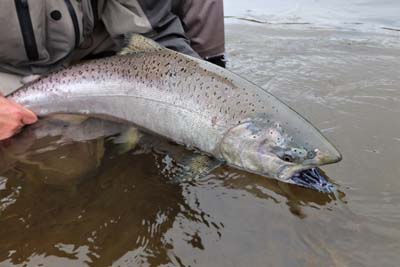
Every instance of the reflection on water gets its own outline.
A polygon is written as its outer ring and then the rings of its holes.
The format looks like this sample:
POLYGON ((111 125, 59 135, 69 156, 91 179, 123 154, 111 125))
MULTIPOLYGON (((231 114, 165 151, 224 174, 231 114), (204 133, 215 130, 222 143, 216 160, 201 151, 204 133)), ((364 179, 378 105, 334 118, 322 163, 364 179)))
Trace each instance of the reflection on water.
POLYGON ((192 250, 205 251, 208 242, 218 243, 223 236, 225 223, 202 208, 202 198, 195 192, 203 187, 204 193, 219 192, 214 196, 216 202, 224 194, 248 194, 252 198, 279 204, 284 198, 292 213, 302 218, 301 206, 314 204, 322 206, 332 201, 331 196, 296 187, 224 167, 197 181, 189 183, 174 183, 161 173, 166 166, 164 159, 166 154, 183 156, 193 153, 181 147, 154 137, 142 135, 142 141, 132 150, 122 154, 111 138, 95 137, 107 134, 115 134, 128 127, 118 124, 91 119, 79 125, 48 121, 27 129, 22 134, 3 144, 2 153, 0 229, 0 263, 7 265, 23 264, 53 266, 132 266, 141 265, 158 266, 162 264, 184 265, 192 255, 180 255, 181 251, 192 250), (84 131, 88 132, 87 139, 92 139, 84 141, 84 131), (44 136, 44 130, 55 136, 44 136), (78 136, 80 141, 73 141, 78 136))
POLYGON ((153 266, 170 262, 168 251, 172 248, 168 241, 163 238, 165 233, 171 228, 177 215, 196 221, 196 217, 208 219, 188 206, 182 194, 182 187, 161 178, 152 152, 115 154, 111 144, 102 138, 84 142, 72 142, 55 146, 54 138, 45 138, 34 141, 29 151, 24 154, 35 154, 15 162, 13 168, 1 173, 6 184, 5 188, 1 192, 2 199, 12 199, 13 203, 2 210, 0 219, 1 257, 0 262, 17 264, 27 262, 34 264, 43 263, 49 266, 83 265, 98 266, 107 266, 117 261, 119 265, 139 264, 146 262, 153 266))
POLYGON ((318 192, 314 190, 311 190, 285 183, 283 183, 273 179, 267 179, 256 175, 243 172, 235 171, 238 175, 240 172, 239 179, 235 179, 236 175, 230 175, 228 170, 221 177, 224 181, 223 186, 229 188, 239 189, 247 192, 260 199, 270 199, 276 203, 280 202, 271 195, 271 191, 283 197, 290 211, 294 215, 303 218, 306 216, 302 211, 301 206, 313 206, 318 209, 333 201, 344 201, 345 194, 339 190, 336 197, 334 194, 329 194, 318 192))

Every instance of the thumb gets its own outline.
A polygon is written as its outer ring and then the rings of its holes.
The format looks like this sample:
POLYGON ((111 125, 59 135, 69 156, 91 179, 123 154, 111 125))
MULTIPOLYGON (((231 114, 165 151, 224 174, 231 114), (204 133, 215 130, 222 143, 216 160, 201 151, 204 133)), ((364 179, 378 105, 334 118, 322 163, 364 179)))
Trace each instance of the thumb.
POLYGON ((31 111, 29 109, 23 108, 22 109, 22 116, 21 120, 23 124, 31 124, 35 123, 38 119, 36 115, 31 111))
POLYGON ((35 113, 34 113, 30 110, 22 106, 14 101, 10 99, 6 99, 6 100, 20 110, 21 114, 21 122, 24 124, 31 124, 35 123, 38 119, 35 113))

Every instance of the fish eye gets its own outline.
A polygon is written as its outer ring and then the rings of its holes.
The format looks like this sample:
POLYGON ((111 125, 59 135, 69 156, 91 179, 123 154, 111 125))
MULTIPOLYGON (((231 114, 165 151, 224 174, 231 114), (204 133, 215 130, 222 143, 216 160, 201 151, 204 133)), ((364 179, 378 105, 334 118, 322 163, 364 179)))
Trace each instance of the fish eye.
POLYGON ((307 153, 307 157, 308 159, 312 159, 316 156, 316 152, 314 151, 308 151, 307 153))
POLYGON ((282 157, 282 161, 283 160, 287 162, 293 162, 294 160, 295 159, 291 156, 289 155, 285 155, 282 157))

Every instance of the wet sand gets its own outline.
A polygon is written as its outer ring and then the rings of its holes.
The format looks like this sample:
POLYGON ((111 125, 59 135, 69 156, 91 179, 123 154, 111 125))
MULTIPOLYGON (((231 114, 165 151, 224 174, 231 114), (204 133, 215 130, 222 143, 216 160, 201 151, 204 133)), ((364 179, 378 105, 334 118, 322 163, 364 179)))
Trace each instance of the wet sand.
MULTIPOLYGON (((166 159, 163 150, 147 149, 142 145, 127 153, 119 153, 119 148, 108 139, 58 143, 58 137, 35 138, 29 130, 7 143, 2 152, 0 179, 0 266, 142 266, 397 266, 400 259, 399 193, 400 189, 400 46, 398 36, 302 27, 231 23, 227 25, 228 68, 272 92, 306 117, 325 133, 338 147, 344 158, 341 163, 322 168, 340 190, 339 198, 225 167, 219 168, 206 177, 190 183, 171 183, 165 176, 166 159)), ((182 148, 171 145, 177 154, 189 153, 182 148)))

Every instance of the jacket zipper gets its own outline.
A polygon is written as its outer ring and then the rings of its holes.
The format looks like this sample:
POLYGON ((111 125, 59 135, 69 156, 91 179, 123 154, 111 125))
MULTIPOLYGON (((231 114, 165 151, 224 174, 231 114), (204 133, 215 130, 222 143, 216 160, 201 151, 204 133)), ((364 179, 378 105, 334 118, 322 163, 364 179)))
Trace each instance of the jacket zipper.
POLYGON ((39 55, 36 42, 30 14, 29 9, 28 0, 15 0, 15 4, 18 18, 22 35, 27 56, 30 61, 35 61, 39 59, 39 55))
POLYGON ((80 44, 80 33, 78 19, 74 8, 70 0, 64 0, 65 3, 67 7, 73 24, 75 37, 75 48, 78 48, 80 44))

